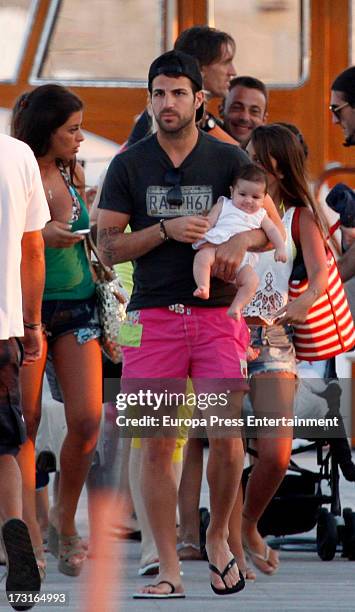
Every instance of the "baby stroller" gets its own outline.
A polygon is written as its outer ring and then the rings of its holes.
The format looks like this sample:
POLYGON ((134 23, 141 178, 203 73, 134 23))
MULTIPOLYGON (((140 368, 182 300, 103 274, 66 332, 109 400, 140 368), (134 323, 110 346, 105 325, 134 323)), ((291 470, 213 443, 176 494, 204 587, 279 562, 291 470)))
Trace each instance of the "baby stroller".
MULTIPOLYGON (((302 446, 293 449, 288 472, 276 493, 258 523, 259 532, 263 536, 274 536, 267 541, 271 547, 280 549, 310 551, 316 550, 320 558, 325 561, 332 560, 338 550, 350 560, 355 560, 355 512, 350 508, 341 508, 339 485, 339 465, 348 480, 355 480, 355 467, 351 460, 351 453, 343 427, 343 439, 326 438, 326 431, 324 439, 302 441, 302 446), (318 471, 314 472, 298 465, 294 457, 311 450, 315 451, 318 471), (311 530, 316 526, 316 538, 304 537, 288 537, 296 534, 302 534, 311 530)), ((328 414, 339 415, 341 422, 340 407, 341 388, 335 378, 327 379, 324 390, 316 394, 323 399, 328 407, 328 414)), ((244 489, 253 466, 244 469, 243 478, 244 489)), ((253 457, 258 455, 248 444, 248 451, 253 457)))

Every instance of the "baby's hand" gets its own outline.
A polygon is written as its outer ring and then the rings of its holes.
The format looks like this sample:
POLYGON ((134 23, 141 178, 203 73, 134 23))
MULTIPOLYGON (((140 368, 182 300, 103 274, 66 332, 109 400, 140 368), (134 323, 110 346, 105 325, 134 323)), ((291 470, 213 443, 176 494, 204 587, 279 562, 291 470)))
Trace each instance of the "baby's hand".
POLYGON ((286 263, 287 261, 287 255, 286 250, 283 246, 283 248, 275 249, 274 258, 276 262, 281 262, 286 263))

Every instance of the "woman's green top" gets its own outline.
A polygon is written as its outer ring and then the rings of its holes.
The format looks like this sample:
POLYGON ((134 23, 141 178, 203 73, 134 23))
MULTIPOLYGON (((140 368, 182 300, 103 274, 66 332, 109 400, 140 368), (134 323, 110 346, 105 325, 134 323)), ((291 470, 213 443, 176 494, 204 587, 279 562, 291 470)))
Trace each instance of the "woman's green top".
MULTIPOLYGON (((95 292, 95 288, 88 262, 83 241, 81 241, 68 248, 57 248, 45 247, 46 276, 43 300, 64 300, 89 299, 95 292)), ((89 215, 84 202, 77 191, 75 189, 75 194, 80 205, 80 216, 72 225, 72 231, 89 228, 89 215)))

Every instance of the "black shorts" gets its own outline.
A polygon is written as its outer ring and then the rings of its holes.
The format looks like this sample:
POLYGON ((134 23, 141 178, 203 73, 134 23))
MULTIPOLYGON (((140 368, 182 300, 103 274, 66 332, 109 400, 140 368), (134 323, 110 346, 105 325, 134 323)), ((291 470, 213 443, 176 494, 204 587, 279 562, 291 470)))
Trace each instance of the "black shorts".
POLYGON ((0 340, 0 455, 17 455, 20 446, 26 439, 26 429, 21 407, 19 381, 19 369, 22 362, 23 352, 20 342, 15 338, 11 338, 7 340, 0 340))

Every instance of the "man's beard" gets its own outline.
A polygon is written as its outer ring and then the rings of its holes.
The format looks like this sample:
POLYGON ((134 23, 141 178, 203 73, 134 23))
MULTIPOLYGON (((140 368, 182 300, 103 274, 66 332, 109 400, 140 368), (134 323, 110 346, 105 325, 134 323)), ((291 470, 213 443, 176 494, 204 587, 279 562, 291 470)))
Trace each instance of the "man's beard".
POLYGON ((187 127, 192 123, 193 119, 192 117, 184 118, 186 119, 181 119, 178 125, 172 126, 170 127, 165 124, 163 119, 162 121, 159 117, 155 116, 155 119, 161 131, 165 134, 178 135, 187 127))

